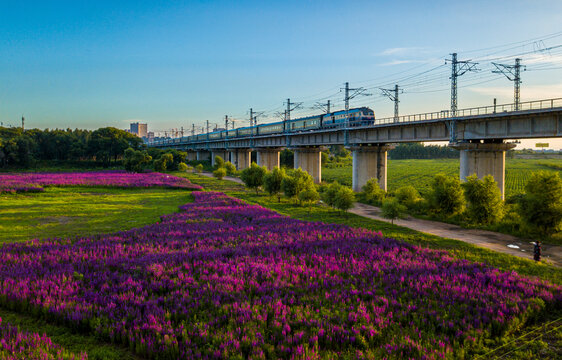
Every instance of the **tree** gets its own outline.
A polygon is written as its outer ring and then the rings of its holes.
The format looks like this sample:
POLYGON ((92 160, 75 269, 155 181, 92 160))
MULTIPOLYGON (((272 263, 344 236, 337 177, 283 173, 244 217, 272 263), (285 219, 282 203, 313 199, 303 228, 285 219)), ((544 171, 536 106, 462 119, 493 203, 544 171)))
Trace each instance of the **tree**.
POLYGON ((204 167, 203 166, 202 164, 197 164, 199 165, 196 165, 195 169, 197 173, 201 173, 202 172, 204 167))
POLYGON ((214 166, 217 170, 219 168, 224 168, 225 164, 225 162, 223 158, 217 155, 214 159, 215 160, 214 163, 215 163, 214 166))
POLYGON ((312 187, 307 189, 300 192, 298 196, 299 201, 301 204, 305 204, 309 206, 309 208, 310 208, 312 204, 319 200, 320 197, 315 187, 312 187))
POLYGON ((341 210, 345 212, 354 206, 353 205, 355 199, 354 191, 350 188, 345 186, 341 186, 335 194, 334 208, 341 210))
POLYGON ((281 187, 285 195, 290 198, 297 198, 298 200, 298 195, 303 191, 314 187, 314 181, 311 175, 304 171, 300 168, 294 170, 291 175, 284 178, 281 183, 281 187))
POLYGON ((245 186, 251 189, 255 189, 257 195, 259 191, 259 187, 263 185, 264 177, 268 170, 265 167, 257 165, 255 162, 252 162, 251 166, 243 170, 240 175, 241 180, 244 182, 245 186))
POLYGON ((229 161, 224 164, 224 168, 226 169, 227 175, 232 175, 236 174, 237 171, 235 165, 233 164, 229 161))
POLYGON ((467 213, 470 219, 477 224, 494 224, 502 219, 504 212, 504 208, 500 190, 497 183, 491 175, 487 175, 480 181, 475 174, 466 178, 466 181, 461 185, 464 189, 467 202, 467 213))
POLYGON ((542 236, 545 237, 550 235, 561 228, 562 218, 562 180, 557 172, 541 172, 533 173, 530 178, 525 187, 526 193, 520 201, 521 216, 528 226, 542 236))
POLYGON ((367 182, 362 188, 362 192, 361 194, 364 200, 370 204, 377 205, 381 204, 383 199, 385 195, 385 190, 381 189, 378 181, 376 178, 370 178, 367 182))
POLYGON ((178 171, 182 172, 186 172, 188 169, 189 168, 187 164, 183 162, 181 162, 178 166, 178 171))
POLYGON ((142 139, 133 134, 127 132, 113 127, 105 127, 94 131, 91 135, 90 140, 88 143, 88 150, 89 154, 96 157, 96 160, 103 162, 104 166, 110 165, 111 161, 116 162, 119 156, 123 156, 125 150, 130 147, 135 150, 139 150, 144 147, 142 139))
POLYGON ((161 155, 161 157, 155 161, 154 162, 154 167, 156 171, 166 171, 168 166, 168 164, 172 164, 173 162, 173 155, 169 153, 164 153, 166 154, 161 155))
POLYGON ((400 217, 402 213, 406 210, 405 206, 399 203, 398 199, 394 198, 383 201, 381 210, 383 218, 391 219, 391 223, 393 224, 394 220, 400 217))
POLYGON ((219 168, 214 171, 213 172, 213 176, 220 180, 222 180, 226 175, 226 170, 224 167, 220 167, 222 168, 219 168))
POLYGON ((335 181, 324 188, 326 189, 322 192, 321 197, 324 203, 331 207, 335 207, 335 203, 336 195, 342 186, 336 181, 335 181))
POLYGON ((264 178, 264 187, 265 191, 269 193, 272 196, 276 194, 278 198, 278 202, 280 202, 281 194, 280 196, 281 190, 281 185, 283 180, 286 176, 285 170, 275 167, 272 171, 266 174, 264 178))
POLYGON ((419 202, 421 198, 419 193, 412 185, 408 185, 398 188, 395 193, 396 199, 400 204, 405 206, 406 208, 411 209, 415 208, 417 203, 419 202))
POLYGON ((127 171, 135 172, 139 173, 143 171, 146 165, 152 161, 152 157, 145 151, 135 150, 131 148, 127 148, 124 153, 124 166, 127 171))
POLYGON ((465 205, 465 201, 462 187, 458 178, 450 177, 443 174, 437 174, 434 178, 431 184, 431 189, 428 198, 428 202, 431 209, 436 213, 442 216, 452 216, 461 213, 465 205))

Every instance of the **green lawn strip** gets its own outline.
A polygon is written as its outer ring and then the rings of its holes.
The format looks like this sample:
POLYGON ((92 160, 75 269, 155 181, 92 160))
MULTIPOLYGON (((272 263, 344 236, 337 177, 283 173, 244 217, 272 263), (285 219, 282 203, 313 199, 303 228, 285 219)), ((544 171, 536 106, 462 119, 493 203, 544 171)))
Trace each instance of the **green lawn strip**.
POLYGON ((71 331, 68 327, 51 324, 42 319, 38 319, 29 315, 25 315, 0 308, 0 317, 3 322, 18 326, 20 330, 42 334, 46 334, 55 343, 76 354, 83 352, 88 353, 88 359, 139 359, 129 349, 109 343, 104 342, 91 335, 75 333, 71 331))
POLYGON ((5 194, 0 196, 0 243, 38 238, 84 236, 95 234, 121 231, 153 223, 159 220, 160 215, 176 212, 179 206, 189 202, 190 192, 185 190, 177 189, 153 188, 134 188, 128 189, 118 188, 77 186, 79 187, 47 187, 45 192, 38 193, 5 194))
POLYGON ((245 191, 242 185, 226 180, 220 180, 190 173, 174 173, 174 175, 186 177, 191 181, 204 187, 208 190, 221 191, 238 198, 272 209, 281 213, 301 220, 343 224, 353 227, 357 227, 380 231, 387 237, 399 239, 413 244, 436 249, 446 250, 457 257, 476 262, 484 262, 494 267, 507 271, 516 271, 520 274, 539 277, 557 284, 562 284, 562 269, 549 265, 490 250, 457 240, 444 238, 416 231, 408 228, 395 225, 386 222, 374 220, 349 213, 344 213, 327 207, 319 206, 305 207, 299 206, 288 200, 282 198, 281 202, 262 193, 258 195, 251 191, 245 191))

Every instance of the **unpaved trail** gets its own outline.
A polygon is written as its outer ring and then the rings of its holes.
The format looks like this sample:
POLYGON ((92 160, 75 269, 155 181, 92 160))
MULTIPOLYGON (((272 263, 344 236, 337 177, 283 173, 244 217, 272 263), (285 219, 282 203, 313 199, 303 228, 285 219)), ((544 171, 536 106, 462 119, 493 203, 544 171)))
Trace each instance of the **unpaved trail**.
MULTIPOLYGON (((533 256, 533 244, 531 240, 519 238, 514 236, 485 230, 473 229, 466 229, 456 225, 434 221, 419 219, 408 216, 407 218, 394 220, 394 224, 425 233, 441 237, 458 240, 496 251, 532 260, 533 256)), ((348 211, 351 213, 376 220, 390 223, 390 220, 382 217, 380 208, 373 206, 360 203, 355 203, 353 208, 348 211)), ((562 246, 542 244, 542 261, 562 268, 562 246)), ((223 179, 243 184, 239 178, 227 176, 223 179)), ((201 175, 212 177, 212 173, 201 173, 201 175)))

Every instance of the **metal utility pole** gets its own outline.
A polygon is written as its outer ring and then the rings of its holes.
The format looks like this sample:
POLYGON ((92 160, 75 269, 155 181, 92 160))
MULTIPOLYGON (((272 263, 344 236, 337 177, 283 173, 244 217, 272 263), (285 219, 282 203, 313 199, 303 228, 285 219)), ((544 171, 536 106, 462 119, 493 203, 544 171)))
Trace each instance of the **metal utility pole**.
POLYGON ((354 98, 360 95, 364 96, 368 96, 373 95, 365 93, 366 89, 362 87, 358 88, 349 88, 349 82, 345 82, 345 88, 339 90, 345 90, 345 97, 344 97, 346 117, 345 120, 345 124, 344 141, 345 145, 348 145, 349 133, 348 135, 349 121, 349 114, 348 116, 349 108, 349 101, 354 98))
POLYGON ((181 138, 185 137, 184 136, 184 127, 182 126, 180 131, 181 135, 181 138))
MULTIPOLYGON (((457 78, 470 71, 475 71, 479 70, 476 67, 477 63, 467 60, 461 61, 457 60, 457 53, 451 53, 452 59, 446 59, 446 63, 450 60, 452 67, 451 78, 451 117, 455 118, 457 115, 457 78)), ((456 120, 452 119, 450 126, 450 141, 455 143, 456 139, 455 131, 456 125, 456 120)))
POLYGON ((193 122, 192 127, 191 135, 194 136, 195 134, 195 125, 193 122))
POLYGON ((225 130, 228 130, 228 115, 225 115, 225 130))
POLYGON ((22 131, 25 131, 24 122, 25 124, 25 119, 23 115, 22 116, 22 120, 21 118, 22 126, 22 131))
POLYGON ((290 120, 290 112, 301 107, 302 103, 302 102, 295 103, 290 101, 290 98, 288 98, 286 103, 287 107, 286 111, 285 109, 284 126, 284 131, 288 130, 287 129, 286 122, 290 120))
POLYGON ((520 83, 521 85, 520 70, 522 66, 524 71, 527 70, 525 66, 521 64, 521 59, 516 57, 515 61, 515 65, 508 65, 491 62, 497 68, 491 72, 505 75, 507 79, 514 82, 514 103, 515 107, 514 110, 516 111, 520 109, 520 83))
POLYGON ((254 126, 253 125, 254 117, 253 108, 250 108, 250 127, 254 126))
POLYGON ((394 89, 387 89, 379 88, 382 92, 382 94, 386 96, 394 102, 394 123, 398 122, 399 118, 399 89, 403 94, 403 89, 400 89, 399 86, 395 85, 394 89))
POLYGON ((331 101, 329 100, 328 99, 326 103, 321 103, 317 102, 313 108, 314 109, 318 109, 325 112, 328 114, 330 113, 331 101))

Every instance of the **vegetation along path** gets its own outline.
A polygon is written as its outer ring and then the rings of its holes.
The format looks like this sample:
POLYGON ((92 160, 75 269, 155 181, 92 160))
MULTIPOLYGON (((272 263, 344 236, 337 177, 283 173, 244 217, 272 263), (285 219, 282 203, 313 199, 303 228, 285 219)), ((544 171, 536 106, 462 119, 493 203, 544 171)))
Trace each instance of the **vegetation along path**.
MULTIPOLYGON (((528 259, 532 259, 533 255, 533 245, 532 241, 505 234, 485 230, 475 229, 466 229, 456 225, 434 221, 420 219, 408 216, 407 218, 395 220, 394 224, 422 232, 446 238, 458 240, 496 251, 528 259)), ((349 210, 351 213, 376 220, 390 222, 392 221, 382 217, 380 208, 365 204, 359 203, 355 203, 353 208, 349 210)), ((543 260, 555 266, 562 267, 562 246, 551 245, 543 244, 542 248, 543 252, 543 260)), ((228 176, 223 179, 243 184, 242 180, 238 178, 228 176)), ((212 173, 203 172, 202 175, 213 177, 212 173)))

